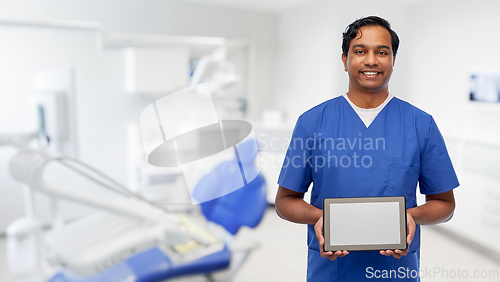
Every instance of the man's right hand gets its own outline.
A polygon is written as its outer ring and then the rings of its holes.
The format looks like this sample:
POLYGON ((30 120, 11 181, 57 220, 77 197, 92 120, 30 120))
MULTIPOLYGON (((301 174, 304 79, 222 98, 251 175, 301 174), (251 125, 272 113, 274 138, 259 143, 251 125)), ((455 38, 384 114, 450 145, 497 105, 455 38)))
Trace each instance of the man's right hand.
POLYGON ((322 215, 316 223, 314 228, 318 242, 319 242, 319 248, 321 257, 324 258, 329 257, 330 260, 333 261, 338 257, 343 257, 349 254, 349 252, 344 250, 345 251, 336 251, 335 253, 331 251, 326 252, 325 253, 324 248, 323 223, 323 219, 322 215))

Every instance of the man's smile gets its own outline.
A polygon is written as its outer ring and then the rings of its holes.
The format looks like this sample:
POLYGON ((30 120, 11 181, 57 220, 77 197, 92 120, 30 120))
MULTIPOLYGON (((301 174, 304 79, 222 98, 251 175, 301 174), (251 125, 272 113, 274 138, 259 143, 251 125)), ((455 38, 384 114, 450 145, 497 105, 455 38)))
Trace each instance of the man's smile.
POLYGON ((377 71, 369 70, 371 71, 361 71, 361 73, 370 78, 376 77, 378 75, 382 73, 383 72, 377 71))

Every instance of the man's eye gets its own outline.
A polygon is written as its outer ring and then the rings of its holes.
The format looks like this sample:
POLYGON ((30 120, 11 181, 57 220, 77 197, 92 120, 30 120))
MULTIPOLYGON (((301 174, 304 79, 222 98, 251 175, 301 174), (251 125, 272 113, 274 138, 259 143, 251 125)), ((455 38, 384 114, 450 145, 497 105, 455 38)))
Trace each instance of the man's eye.
POLYGON ((384 51, 380 51, 379 54, 382 55, 387 55, 388 53, 384 51))
POLYGON ((361 54, 365 51, 360 50, 356 50, 355 53, 360 54, 361 54))

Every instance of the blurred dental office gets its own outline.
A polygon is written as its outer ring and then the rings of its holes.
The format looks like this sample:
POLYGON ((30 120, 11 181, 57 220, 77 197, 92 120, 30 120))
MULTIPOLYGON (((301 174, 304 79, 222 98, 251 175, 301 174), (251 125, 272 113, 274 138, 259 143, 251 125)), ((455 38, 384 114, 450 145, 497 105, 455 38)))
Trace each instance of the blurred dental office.
MULTIPOLYGON (((76 0, 12 1, 0 0, 0 171, 0 281, 13 282, 52 281, 305 281, 307 258, 307 227, 278 218, 274 205, 278 177, 295 122, 306 109, 347 92, 348 79, 341 61, 341 34, 349 23, 362 16, 377 15, 389 20, 401 41, 390 85, 390 93, 431 114, 441 130, 461 185, 455 191, 456 209, 452 220, 444 224, 422 227, 421 260, 421 281, 494 281, 500 282, 500 53, 495 51, 500 44, 500 2, 491 0, 391 0, 387 1, 279 0, 76 0), (205 194, 222 178, 231 183, 219 194, 205 194), (174 157, 174 163, 167 163, 155 155, 174 157), (241 173, 244 181, 232 179, 241 173)), ((419 204, 425 203, 425 197, 418 195, 419 204)))

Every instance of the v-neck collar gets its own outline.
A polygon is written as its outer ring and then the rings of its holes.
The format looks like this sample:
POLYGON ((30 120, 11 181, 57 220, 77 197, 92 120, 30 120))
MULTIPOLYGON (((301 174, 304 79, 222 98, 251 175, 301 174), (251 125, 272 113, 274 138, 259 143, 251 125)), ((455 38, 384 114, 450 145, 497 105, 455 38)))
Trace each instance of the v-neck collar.
MULTIPOLYGON (((373 140, 375 145, 378 140, 382 140, 383 145, 383 149, 379 150, 369 150, 371 156, 374 161, 399 159, 404 157, 405 137, 404 121, 399 114, 401 112, 397 109, 398 102, 396 97, 393 97, 378 114, 368 128, 361 119, 345 98, 340 101, 339 108, 341 114, 338 129, 333 137, 336 141, 339 138, 349 141, 353 143, 368 140, 373 140)), ((342 152, 342 155, 348 155, 355 151, 365 151, 365 148, 359 148, 360 143, 356 143, 357 145, 342 152)))
POLYGON ((350 110, 347 111, 351 113, 350 114, 355 116, 353 119, 357 120, 358 125, 360 125, 363 130, 360 134, 363 135, 366 130, 373 127, 374 123, 379 123, 377 122, 380 118, 378 117, 385 112, 388 107, 391 103, 396 97, 393 96, 381 110, 367 128, 365 124, 361 118, 349 102, 344 95, 341 95, 344 101, 347 105, 350 110))

